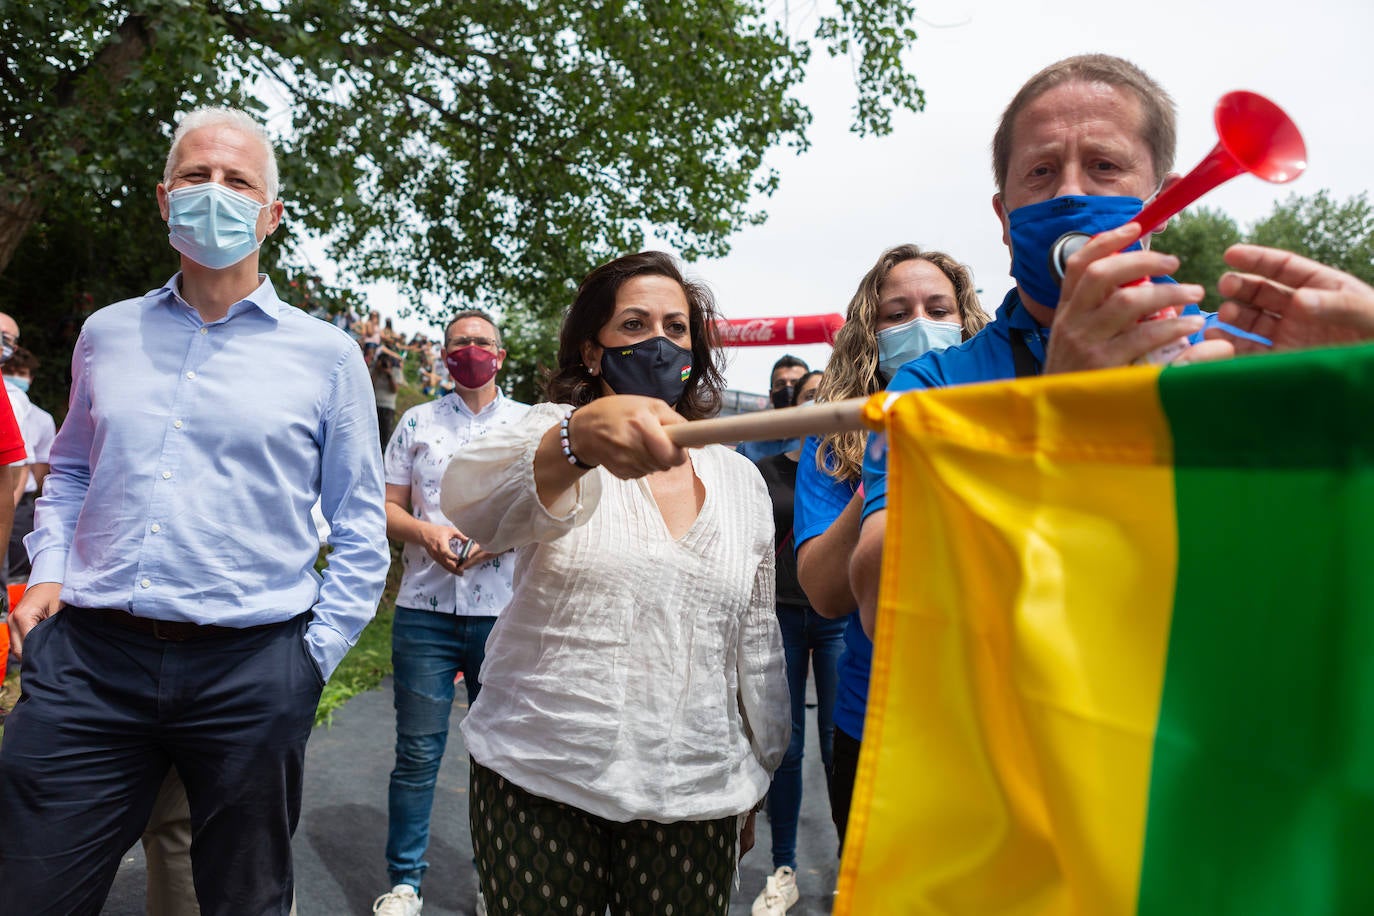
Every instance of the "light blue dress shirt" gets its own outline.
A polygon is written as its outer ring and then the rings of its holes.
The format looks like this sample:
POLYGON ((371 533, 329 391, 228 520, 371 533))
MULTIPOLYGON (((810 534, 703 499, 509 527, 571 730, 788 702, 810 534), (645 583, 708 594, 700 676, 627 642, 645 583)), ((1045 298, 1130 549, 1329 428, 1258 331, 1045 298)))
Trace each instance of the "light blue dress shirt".
POLYGON ((280 301, 266 279, 222 319, 208 324, 179 295, 179 273, 159 290, 103 308, 86 321, 73 352, 70 409, 51 450, 51 471, 36 507, 36 528, 24 541, 33 561, 30 583, 62 582, 62 601, 79 606, 123 609, 141 617, 240 627, 283 621, 314 609, 305 641, 327 679, 375 611, 388 569, 382 465, 372 387, 357 344, 344 332, 280 301), (332 552, 323 576, 313 570, 320 544, 310 511, 317 498, 331 529, 332 552))

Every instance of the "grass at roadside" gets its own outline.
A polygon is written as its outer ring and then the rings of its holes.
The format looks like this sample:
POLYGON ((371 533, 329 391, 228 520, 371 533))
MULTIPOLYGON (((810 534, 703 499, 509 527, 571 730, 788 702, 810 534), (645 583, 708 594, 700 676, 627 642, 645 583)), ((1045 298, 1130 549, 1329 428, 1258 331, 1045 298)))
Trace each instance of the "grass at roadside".
MULTIPOLYGON (((333 712, 353 696, 377 688, 383 678, 391 673, 391 628, 395 597, 398 591, 402 566, 399 544, 391 542, 391 562, 385 590, 376 615, 364 630, 355 644, 336 670, 324 690, 316 715, 315 725, 329 725, 333 712)), ((413 364, 408 361, 406 376, 407 382, 398 393, 397 410, 398 417, 411 407, 429 399, 421 393, 413 364)))
POLYGON ((383 678, 391 673, 391 628, 393 612, 392 600, 388 597, 326 685, 317 708, 315 722, 317 726, 330 724, 333 712, 353 696, 377 688, 383 678))

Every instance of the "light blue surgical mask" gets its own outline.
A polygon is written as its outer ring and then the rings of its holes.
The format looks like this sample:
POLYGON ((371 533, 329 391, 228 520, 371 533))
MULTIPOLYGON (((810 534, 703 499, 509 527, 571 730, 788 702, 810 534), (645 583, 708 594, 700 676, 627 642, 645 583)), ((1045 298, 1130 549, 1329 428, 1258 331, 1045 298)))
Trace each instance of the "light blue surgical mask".
POLYGON ((169 242, 173 248, 196 263, 211 269, 223 269, 238 263, 260 248, 261 241, 255 233, 259 213, 267 206, 215 182, 207 182, 168 191, 168 209, 169 242))
POLYGON ((22 377, 6 376, 5 378, 8 383, 20 391, 27 393, 31 384, 31 378, 22 377))
POLYGON ((960 343, 962 336, 962 324, 932 320, 928 318, 918 317, 907 322, 879 331, 876 335, 879 353, 878 369, 887 381, 891 381, 901 366, 930 350, 941 350, 960 343))

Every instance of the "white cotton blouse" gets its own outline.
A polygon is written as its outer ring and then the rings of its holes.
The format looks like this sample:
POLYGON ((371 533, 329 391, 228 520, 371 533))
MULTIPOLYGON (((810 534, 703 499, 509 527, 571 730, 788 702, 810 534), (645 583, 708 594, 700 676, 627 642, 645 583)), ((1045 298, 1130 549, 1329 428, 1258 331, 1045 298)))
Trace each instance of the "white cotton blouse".
POLYGON ((621 481, 600 468, 587 473, 550 512, 536 496, 532 462, 541 437, 566 413, 564 405, 540 404, 512 425, 494 429, 454 458, 442 479, 441 509, 455 524, 490 550, 516 549, 514 595, 490 634, 483 666, 481 692, 461 725, 466 748, 476 761, 532 793, 616 822, 643 819, 665 822, 714 819, 748 811, 763 797, 790 738, 790 711, 780 631, 776 622, 772 514, 765 484, 752 462, 719 445, 689 451, 693 467, 706 492, 696 521, 680 539, 672 539, 645 480, 621 481))

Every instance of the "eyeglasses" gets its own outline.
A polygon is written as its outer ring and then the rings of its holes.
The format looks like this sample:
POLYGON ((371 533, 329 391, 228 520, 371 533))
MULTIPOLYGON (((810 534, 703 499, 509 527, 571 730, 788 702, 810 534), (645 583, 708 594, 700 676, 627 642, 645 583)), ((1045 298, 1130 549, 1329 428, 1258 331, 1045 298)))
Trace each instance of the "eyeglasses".
POLYGON ((496 343, 493 339, 485 337, 472 337, 465 336, 449 339, 447 343, 447 348, 452 349, 469 346, 476 346, 487 349, 496 349, 496 343))

